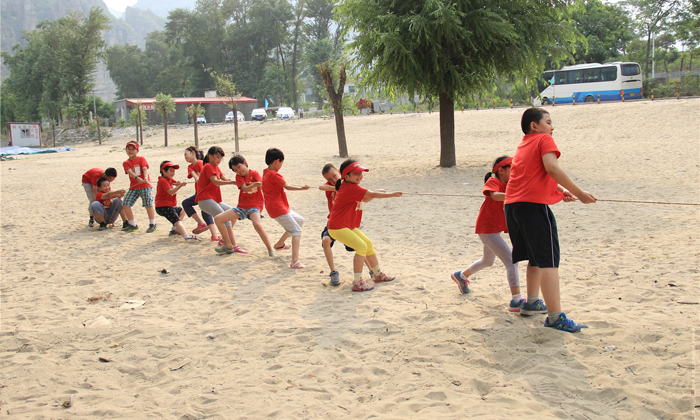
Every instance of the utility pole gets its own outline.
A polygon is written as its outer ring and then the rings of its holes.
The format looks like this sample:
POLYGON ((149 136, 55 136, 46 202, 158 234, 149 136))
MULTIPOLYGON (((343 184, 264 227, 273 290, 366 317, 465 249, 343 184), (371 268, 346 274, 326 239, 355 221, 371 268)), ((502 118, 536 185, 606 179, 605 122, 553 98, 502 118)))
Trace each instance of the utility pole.
POLYGON ((652 38, 652 79, 655 78, 655 38, 652 38))
POLYGON ((97 123, 98 141, 101 146, 101 138, 100 125, 99 116, 97 115, 96 108, 96 100, 94 90, 94 88, 92 92, 93 94, 93 111, 94 119, 95 119, 97 123))

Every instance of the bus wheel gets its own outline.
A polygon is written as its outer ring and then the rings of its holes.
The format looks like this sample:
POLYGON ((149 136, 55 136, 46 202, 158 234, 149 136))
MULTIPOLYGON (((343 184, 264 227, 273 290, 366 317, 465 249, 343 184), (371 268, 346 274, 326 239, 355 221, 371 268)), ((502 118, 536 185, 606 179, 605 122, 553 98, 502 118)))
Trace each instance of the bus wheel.
POLYGON ((593 96, 586 96, 584 101, 587 103, 591 103, 595 102, 595 100, 593 96))
POLYGON ((550 100, 546 97, 542 98, 542 104, 544 105, 548 105, 550 104, 550 100))

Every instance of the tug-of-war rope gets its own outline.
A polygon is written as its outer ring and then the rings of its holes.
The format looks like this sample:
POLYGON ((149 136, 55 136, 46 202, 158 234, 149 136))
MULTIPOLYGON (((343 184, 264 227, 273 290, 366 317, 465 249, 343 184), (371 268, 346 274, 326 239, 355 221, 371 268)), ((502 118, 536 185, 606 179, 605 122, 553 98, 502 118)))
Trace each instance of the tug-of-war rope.
MULTIPOLYGON (((597 199, 597 201, 604 202, 632 203, 641 204, 673 205, 686 206, 700 206, 700 203, 667 202, 651 201, 629 200, 603 199, 597 199)), ((482 198, 485 196, 483 195, 451 194, 432 193, 428 193, 406 192, 405 195, 430 196, 460 197, 478 198, 482 198)))

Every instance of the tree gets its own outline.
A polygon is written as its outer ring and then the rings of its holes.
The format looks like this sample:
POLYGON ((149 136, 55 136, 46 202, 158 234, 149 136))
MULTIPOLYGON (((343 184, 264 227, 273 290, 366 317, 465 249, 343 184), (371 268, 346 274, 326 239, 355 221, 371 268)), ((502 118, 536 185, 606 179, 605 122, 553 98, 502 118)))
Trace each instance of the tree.
POLYGON ((167 129, 168 125, 168 114, 176 110, 176 105, 174 99, 169 95, 164 95, 162 92, 156 95, 154 103, 155 107, 163 117, 165 147, 169 146, 168 145, 167 129))
POLYGON ((199 104, 195 105, 193 104, 186 108, 188 116, 193 119, 194 125, 194 130, 195 146, 199 148, 198 129, 197 117, 202 115, 205 113, 205 109, 199 104))
POLYGON ((212 76, 215 82, 217 94, 220 97, 226 98, 229 106, 232 109, 234 117, 233 119, 234 127, 235 151, 237 154, 239 151, 238 120, 238 112, 237 101, 241 96, 237 93, 235 85, 232 81, 230 76, 226 75, 220 75, 215 72, 212 72, 212 76))
POLYGON ((341 64, 340 68, 337 91, 335 87, 331 70, 330 64, 327 60, 324 65, 319 64, 318 69, 324 82, 334 111, 339 149, 339 156, 343 158, 348 157, 348 152, 344 127, 343 105, 342 101, 346 79, 346 73, 345 64, 341 64))
POLYGON ((631 21, 626 11, 619 6, 610 4, 605 4, 598 0, 585 0, 574 5, 572 11, 572 20, 575 24, 576 29, 585 37, 585 42, 578 42, 573 55, 575 63, 588 63, 595 62, 602 63, 613 60, 624 55, 627 44, 635 37, 631 21))
POLYGON ((646 37, 645 71, 645 75, 649 75, 649 60, 652 47, 652 38, 656 36, 662 28, 667 26, 669 20, 673 18, 677 10, 679 4, 679 0, 628 0, 627 3, 637 10, 636 21, 637 19, 641 35, 646 37))
POLYGON ((565 51, 564 44, 575 40, 575 35, 566 20, 567 2, 560 0, 427 0, 423 2, 399 2, 391 0, 345 0, 337 6, 340 23, 356 36, 350 46, 363 76, 363 85, 373 85, 388 92, 401 92, 413 96, 414 92, 423 97, 438 97, 440 105, 441 166, 450 167, 456 164, 454 133, 454 103, 456 99, 492 89, 498 76, 527 78, 534 82, 544 69, 544 59, 547 53, 563 58, 565 51))

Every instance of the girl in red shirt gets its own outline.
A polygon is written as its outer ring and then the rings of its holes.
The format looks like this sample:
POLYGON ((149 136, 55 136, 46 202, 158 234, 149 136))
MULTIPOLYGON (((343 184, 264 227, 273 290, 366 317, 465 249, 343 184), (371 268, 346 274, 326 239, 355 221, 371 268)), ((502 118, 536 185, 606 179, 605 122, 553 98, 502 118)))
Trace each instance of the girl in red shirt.
POLYGON ((361 223, 363 203, 376 198, 402 197, 402 192, 393 192, 389 193, 383 190, 369 191, 359 185, 363 178, 363 173, 369 170, 352 159, 347 159, 340 167, 341 179, 336 182, 336 195, 328 222, 328 232, 332 238, 355 250, 353 262, 354 279, 352 285, 352 291, 364 291, 371 290, 375 287, 368 284, 361 278, 365 257, 372 267, 374 283, 387 282, 396 279, 382 272, 372 243, 359 229, 361 223))
POLYGON ((221 237, 217 233, 216 227, 212 216, 201 210, 202 218, 198 216, 194 208, 197 204, 196 199, 199 177, 203 169, 204 164, 203 161, 204 157, 203 152, 199 150, 196 146, 190 146, 185 151, 184 155, 185 159, 189 164, 187 168, 188 174, 188 178, 194 179, 195 187, 195 194, 188 198, 182 201, 182 205, 188 217, 193 218, 198 223, 197 227, 193 230, 193 234, 199 234, 209 229, 211 233, 211 241, 216 242, 220 241, 221 237))
POLYGON ((519 312, 521 304, 525 301, 520 293, 519 277, 517 265, 512 263, 512 251, 500 235, 501 232, 508 233, 505 217, 504 206, 506 186, 510 177, 512 157, 503 156, 496 159, 493 164, 492 171, 486 174, 482 191, 485 197, 477 218, 475 232, 479 237, 484 245, 482 257, 470 265, 467 270, 454 272, 451 276, 458 286, 462 294, 469 293, 469 276, 494 264, 496 255, 501 260, 506 268, 508 281, 512 295, 512 299, 509 305, 509 311, 519 312))

